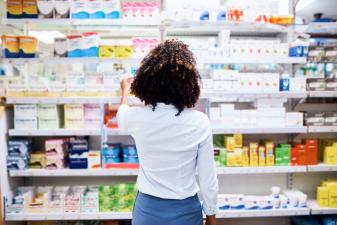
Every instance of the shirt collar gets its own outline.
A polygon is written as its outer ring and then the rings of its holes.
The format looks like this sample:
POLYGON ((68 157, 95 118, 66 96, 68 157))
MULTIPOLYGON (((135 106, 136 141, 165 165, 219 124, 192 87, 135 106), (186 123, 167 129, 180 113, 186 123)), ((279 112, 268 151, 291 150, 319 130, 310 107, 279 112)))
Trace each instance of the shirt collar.
POLYGON ((160 108, 165 108, 166 109, 171 108, 175 108, 175 106, 171 104, 159 103, 157 103, 157 107, 160 108))

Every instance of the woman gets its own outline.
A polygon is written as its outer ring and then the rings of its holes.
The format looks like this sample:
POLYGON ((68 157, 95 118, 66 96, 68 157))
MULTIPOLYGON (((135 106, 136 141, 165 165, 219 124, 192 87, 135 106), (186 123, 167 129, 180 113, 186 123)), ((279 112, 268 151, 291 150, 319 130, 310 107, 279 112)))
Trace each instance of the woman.
POLYGON ((196 68, 196 63, 191 52, 186 45, 179 41, 173 40, 168 40, 154 48, 143 60, 134 78, 124 79, 121 83, 122 97, 117 116, 119 127, 130 132, 134 139, 138 149, 140 168, 137 181, 138 193, 133 212, 133 225, 202 225, 202 208, 206 215, 206 225, 216 225, 216 208, 218 185, 214 162, 212 136, 210 121, 206 115, 193 109, 200 95, 199 74, 196 68), (145 107, 128 107, 127 102, 127 97, 130 90, 137 97, 145 103, 145 107), (199 188, 203 201, 202 207, 197 195, 199 188), (196 180, 196 173, 198 173, 199 185, 196 180))

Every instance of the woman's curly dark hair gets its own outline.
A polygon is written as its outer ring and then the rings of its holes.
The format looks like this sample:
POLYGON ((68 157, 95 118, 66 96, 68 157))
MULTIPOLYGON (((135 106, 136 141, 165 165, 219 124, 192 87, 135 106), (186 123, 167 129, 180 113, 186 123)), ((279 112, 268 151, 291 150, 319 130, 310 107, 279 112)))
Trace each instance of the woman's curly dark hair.
POLYGON ((199 83, 200 75, 196 68, 196 62, 191 51, 189 50, 187 45, 180 41, 176 40, 168 40, 160 44, 149 53, 142 61, 131 87, 131 93, 133 94, 145 103, 145 105, 152 105, 154 111, 158 102, 175 105, 178 111, 177 116, 186 108, 192 108, 196 103, 200 95, 200 88, 199 83))

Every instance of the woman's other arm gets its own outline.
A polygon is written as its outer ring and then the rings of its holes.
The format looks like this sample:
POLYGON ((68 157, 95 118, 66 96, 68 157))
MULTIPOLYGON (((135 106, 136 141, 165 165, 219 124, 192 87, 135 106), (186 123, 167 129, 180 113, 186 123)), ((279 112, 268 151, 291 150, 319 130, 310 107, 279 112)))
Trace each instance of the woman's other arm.
POLYGON ((217 198, 218 194, 218 182, 217 177, 214 160, 213 139, 210 125, 209 123, 207 134, 208 132, 207 138, 199 145, 197 162, 198 166, 198 171, 200 190, 203 200, 203 209, 206 216, 206 225, 216 225, 217 198))
POLYGON ((122 80, 120 84, 121 88, 121 105, 125 104, 126 106, 128 103, 128 96, 130 92, 131 85, 133 81, 133 78, 126 78, 122 80))

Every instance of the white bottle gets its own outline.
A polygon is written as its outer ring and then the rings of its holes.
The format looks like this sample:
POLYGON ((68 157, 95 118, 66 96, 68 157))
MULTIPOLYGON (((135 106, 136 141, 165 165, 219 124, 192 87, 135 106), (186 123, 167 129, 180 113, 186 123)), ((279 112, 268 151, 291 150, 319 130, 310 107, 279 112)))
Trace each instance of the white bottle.
POLYGON ((57 18, 69 18, 70 14, 70 1, 68 0, 54 0, 54 17, 57 18))

